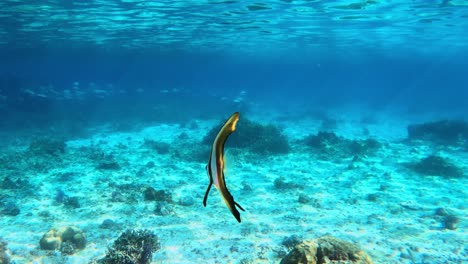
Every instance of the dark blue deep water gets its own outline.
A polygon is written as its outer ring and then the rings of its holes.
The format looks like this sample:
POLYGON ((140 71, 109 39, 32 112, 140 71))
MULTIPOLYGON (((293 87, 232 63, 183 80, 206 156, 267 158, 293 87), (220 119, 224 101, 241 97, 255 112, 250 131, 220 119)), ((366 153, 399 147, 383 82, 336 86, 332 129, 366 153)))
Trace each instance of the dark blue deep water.
POLYGON ((118 109, 158 102, 161 90, 178 90, 180 99, 185 102, 187 111, 202 104, 209 113, 219 106, 208 97, 233 97, 243 90, 251 102, 275 106, 280 103, 286 106, 299 105, 310 108, 354 104, 380 109, 395 108, 408 111, 451 112, 466 112, 468 62, 467 41, 463 34, 468 22, 464 1, 356 1, 276 1, 263 3, 230 1, 155 2, 139 1, 110 1, 94 2, 48 1, 43 4, 13 1, 5 1, 1 4, 0 55, 0 76, 1 112, 11 114, 19 111, 31 111, 37 114, 57 104, 58 97, 66 90, 72 91, 65 104, 75 106, 77 98, 73 96, 73 84, 79 84, 74 88, 83 92, 80 103, 100 105, 93 90, 102 90, 99 98, 111 107, 113 99, 118 99, 118 109))

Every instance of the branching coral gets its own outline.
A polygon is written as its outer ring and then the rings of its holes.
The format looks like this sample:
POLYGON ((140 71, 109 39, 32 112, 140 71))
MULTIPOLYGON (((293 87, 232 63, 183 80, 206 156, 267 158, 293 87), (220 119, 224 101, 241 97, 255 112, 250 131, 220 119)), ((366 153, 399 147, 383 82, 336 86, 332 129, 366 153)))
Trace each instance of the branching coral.
POLYGON ((106 264, 147 264, 151 263, 153 253, 160 249, 160 244, 156 235, 152 232, 148 230, 125 230, 109 249, 105 257, 97 261, 97 263, 106 264))

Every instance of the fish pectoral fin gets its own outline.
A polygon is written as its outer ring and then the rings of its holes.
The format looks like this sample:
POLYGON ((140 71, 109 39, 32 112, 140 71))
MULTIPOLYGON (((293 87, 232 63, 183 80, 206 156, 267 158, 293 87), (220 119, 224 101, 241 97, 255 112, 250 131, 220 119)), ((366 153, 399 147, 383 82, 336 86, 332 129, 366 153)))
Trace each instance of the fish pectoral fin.
POLYGON ((241 210, 245 212, 245 210, 236 202, 233 203, 241 210))
POLYGON ((213 182, 211 179, 210 182, 206 190, 203 202, 204 207, 206 207, 206 203, 209 192, 211 187, 213 183, 213 182))

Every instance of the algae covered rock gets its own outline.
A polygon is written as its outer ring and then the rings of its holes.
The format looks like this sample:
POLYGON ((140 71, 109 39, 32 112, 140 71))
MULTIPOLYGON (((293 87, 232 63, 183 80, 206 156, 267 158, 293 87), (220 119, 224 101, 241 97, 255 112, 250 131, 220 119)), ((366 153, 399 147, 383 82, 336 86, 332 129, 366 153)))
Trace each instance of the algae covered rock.
POLYGON ((325 263, 342 264, 372 264, 370 257, 356 246, 354 244, 329 236, 325 236, 317 239, 309 240, 305 240, 301 243, 297 245, 281 260, 280 264, 321 264, 325 263))
POLYGON ((55 228, 50 230, 44 234, 40 241, 40 248, 44 250, 58 250, 64 254, 69 255, 74 254, 78 250, 84 249, 86 245, 86 236, 84 232, 78 228, 73 226, 68 226, 57 229, 55 228))

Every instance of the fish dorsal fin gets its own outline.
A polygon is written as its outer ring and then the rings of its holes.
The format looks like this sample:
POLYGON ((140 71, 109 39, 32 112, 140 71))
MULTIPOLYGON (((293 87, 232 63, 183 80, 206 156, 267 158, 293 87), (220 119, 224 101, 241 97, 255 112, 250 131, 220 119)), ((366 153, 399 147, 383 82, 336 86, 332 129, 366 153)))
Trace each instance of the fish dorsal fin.
POLYGON ((214 142, 213 147, 217 148, 218 153, 223 153, 224 151, 224 145, 226 141, 230 134, 231 134, 236 130, 236 126, 239 119, 239 114, 240 113, 236 112, 235 113, 231 115, 229 119, 225 122, 220 130, 217 135, 214 142))

